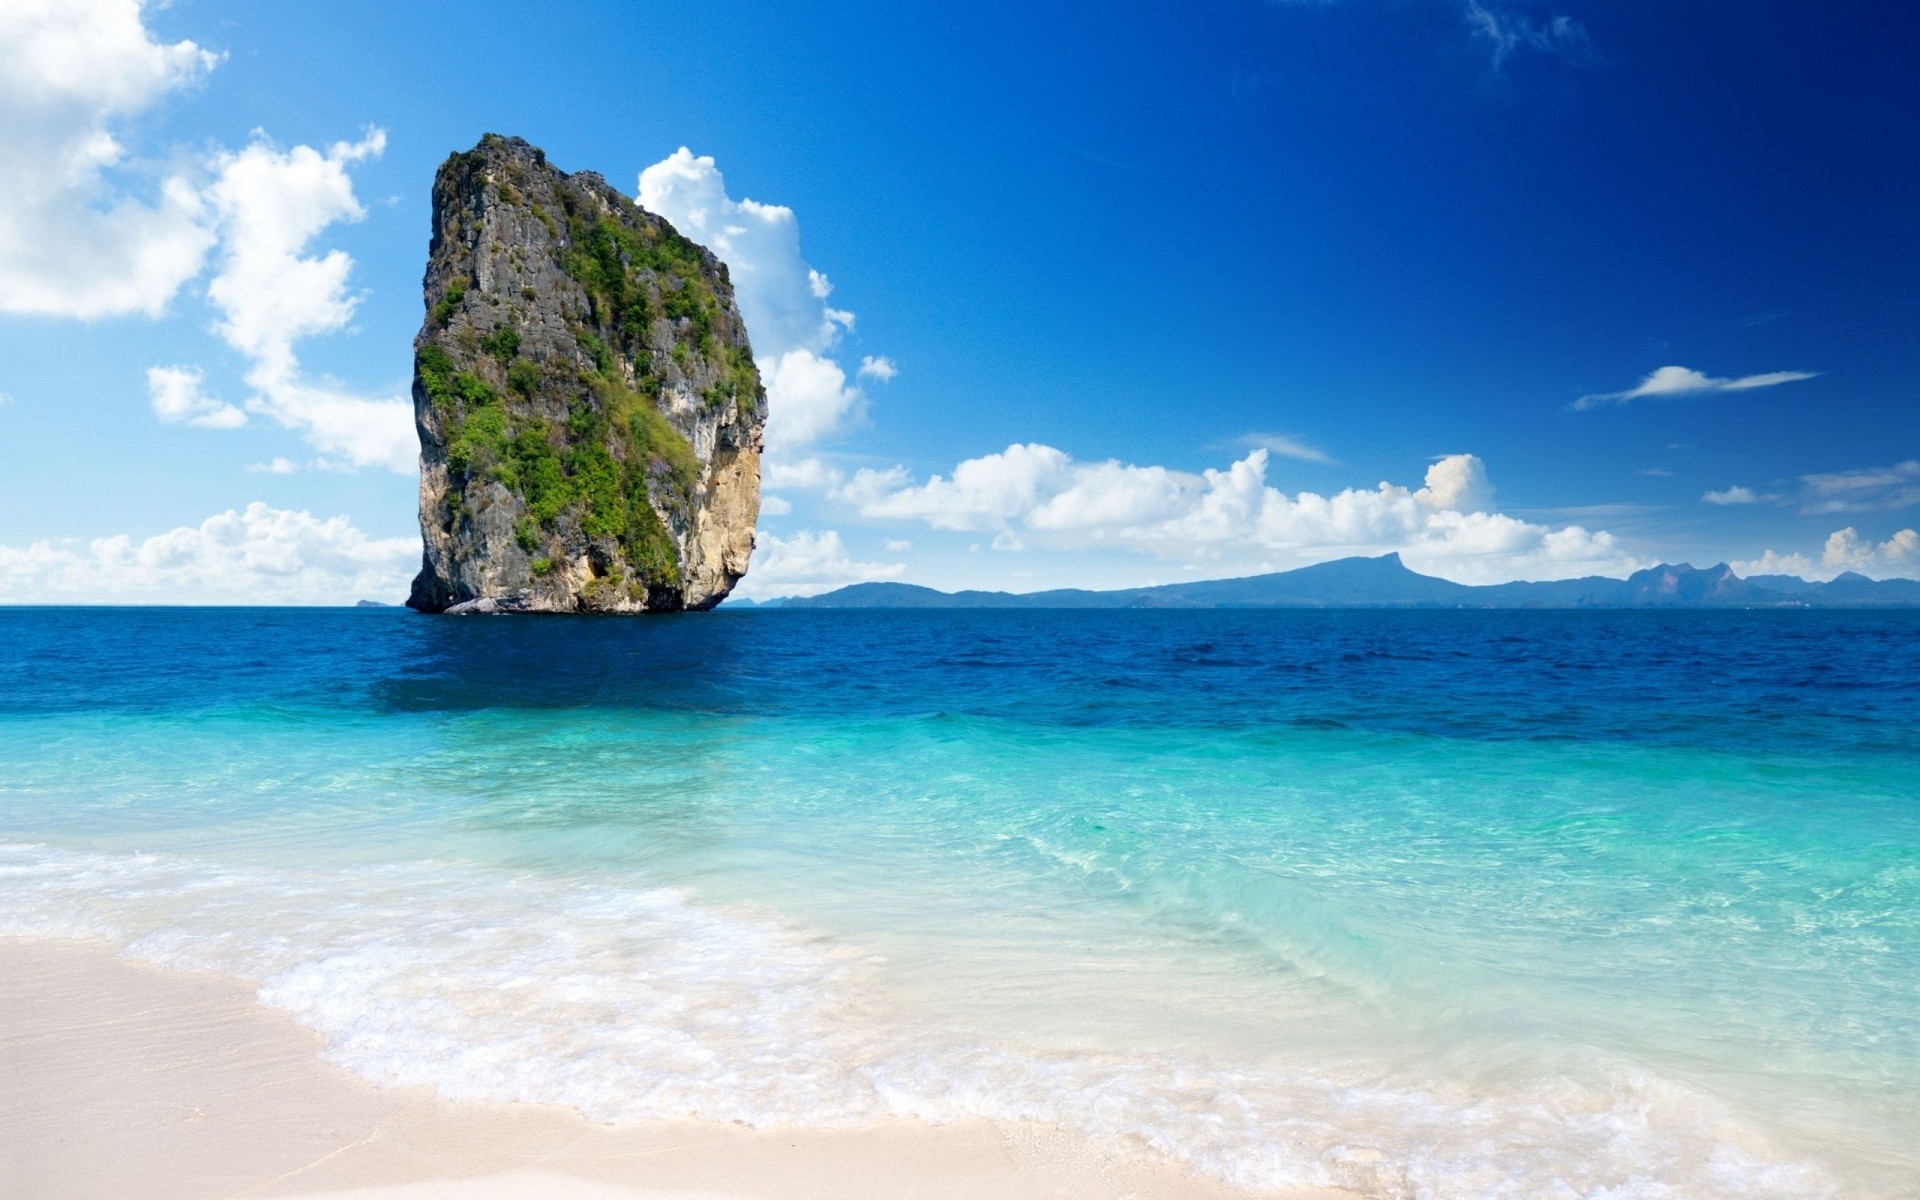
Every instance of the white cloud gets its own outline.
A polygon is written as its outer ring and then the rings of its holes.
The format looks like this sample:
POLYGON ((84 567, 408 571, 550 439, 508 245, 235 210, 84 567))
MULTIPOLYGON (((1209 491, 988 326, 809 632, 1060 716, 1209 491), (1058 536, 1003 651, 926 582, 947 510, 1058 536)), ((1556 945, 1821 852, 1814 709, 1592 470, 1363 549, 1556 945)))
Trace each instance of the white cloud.
POLYGON ((1483 512, 1493 505, 1493 488, 1488 480, 1482 460, 1471 454, 1454 454, 1440 457, 1429 468, 1425 477, 1425 486, 1413 494, 1415 499, 1431 512, 1483 512))
POLYGON ((203 393, 203 373, 197 367, 158 366, 147 369, 147 379, 151 408, 162 423, 181 423, 208 428, 232 429, 247 424, 246 414, 235 406, 203 393))
POLYGON ((793 349, 776 358, 760 358, 759 365, 769 398, 769 416, 765 434, 768 456, 776 461, 855 422, 863 411, 865 396, 859 387, 848 387, 845 372, 836 362, 806 349, 793 349))
POLYGON ((884 544, 885 549, 893 553, 905 552, 912 548, 912 541, 905 539, 889 539, 884 544))
POLYGON ((404 475, 415 468, 417 450, 410 399, 361 395, 334 383, 304 378, 294 348, 302 338, 339 331, 351 320, 359 299, 347 290, 353 260, 340 249, 309 255, 308 246, 332 223, 359 220, 366 214, 354 194, 347 167, 383 153, 385 133, 375 128, 357 143, 338 142, 323 153, 303 145, 284 152, 259 135, 243 150, 217 159, 218 177, 207 193, 223 233, 218 266, 207 295, 221 315, 214 331, 252 361, 245 380, 256 391, 247 408, 299 432, 312 446, 348 467, 382 466, 404 475))
MULTIPOLYGON (((159 181, 151 201, 127 194, 107 172, 127 160, 113 130, 203 77, 219 59, 189 41, 163 45, 146 30, 140 0, 15 0, 0 6, 0 171, 8 179, 8 201, 0 207, 0 311, 87 318, 132 312, 158 317, 182 285, 199 274, 210 249, 219 244, 218 270, 208 286, 208 299, 221 314, 214 331, 251 360, 247 408, 297 430, 339 464, 413 470, 415 455, 410 403, 405 397, 375 398, 301 376, 294 349, 299 339, 344 328, 358 300, 346 290, 352 260, 341 250, 310 257, 306 246, 330 224, 363 217, 345 168, 383 152, 383 132, 321 152, 304 146, 283 153, 258 133, 243 151, 218 153, 202 165, 214 178, 204 189, 184 170, 159 181)), ((159 419, 224 429, 246 423, 242 409, 204 395, 196 368, 163 365, 148 372, 150 398, 159 419)))
POLYGON ((0 207, 0 312, 88 318, 134 313, 157 317, 184 283, 197 274, 212 240, 201 201, 188 175, 176 171, 148 184, 151 195, 135 195, 111 171, 128 163, 115 129, 155 106, 170 93, 195 85, 220 59, 192 42, 157 43, 144 26, 140 0, 12 0, 0 6, 0 176, 6 179, 7 199, 0 207))
POLYGON ((298 469, 297 465, 285 457, 276 456, 267 462, 251 464, 246 468, 248 473, 259 473, 279 475, 289 475, 295 473, 298 469))
MULTIPOLYGON (((955 468, 951 479, 935 475, 920 487, 904 485, 904 471, 877 472, 867 468, 857 472, 846 490, 865 516, 921 520, 939 530, 990 530, 1037 510, 1045 498, 1069 492, 1073 479, 1073 462, 1064 452, 1041 444, 1015 445, 1002 452, 964 461, 955 468)), ((1117 462, 1103 465, 1118 469, 1117 462)))
POLYGON ((1822 554, 1822 565, 1839 570, 1850 570, 1865 574, 1900 573, 1911 564, 1920 565, 1920 532, 1910 529, 1898 531, 1886 541, 1876 545, 1860 535, 1854 527, 1847 527, 1832 533, 1825 542, 1822 554))
POLYGON ((840 471, 825 464, 815 456, 803 460, 769 462, 763 466, 762 481, 765 487, 804 490, 830 490, 838 488, 844 481, 840 471))
POLYGON ((1324 452, 1289 435, 1272 433, 1256 433, 1247 435, 1240 440, 1243 445, 1265 449, 1274 454, 1301 461, 1327 465, 1337 465, 1336 461, 1324 452))
POLYGON ((1473 455, 1447 455, 1431 465, 1419 490, 1383 483, 1373 490, 1347 490, 1328 497, 1306 491, 1290 496, 1266 484, 1269 453, 1261 448, 1223 469, 1193 474, 1155 466, 1077 462, 1054 447, 1029 443, 960 463, 951 473, 914 486, 899 472, 860 471, 836 493, 871 518, 916 520, 941 530, 992 532, 999 549, 1030 545, 1054 549, 1124 548, 1184 562, 1287 558, 1299 564, 1349 555, 1399 551, 1415 568, 1466 582, 1626 573, 1645 564, 1618 545, 1610 534, 1574 525, 1552 528, 1491 511, 1492 493, 1482 462, 1473 455))
POLYGON ((12 396, 4 392, 0 392, 0 408, 13 403, 12 396))
POLYGON ((304 145, 283 152, 258 133, 244 150, 223 154, 217 161, 218 177, 207 193, 220 219, 224 237, 220 267, 208 288, 208 296, 223 314, 215 330, 232 346, 275 375, 290 375, 297 369, 292 346, 300 338, 345 327, 358 301, 345 290, 353 260, 337 249, 315 258, 305 255, 307 245, 333 222, 362 220, 366 212, 356 199, 346 167, 383 153, 386 135, 376 128, 358 143, 337 143, 324 153, 304 145))
POLYGON ((0 600, 15 602, 313 604, 349 603, 360 598, 396 598, 403 595, 418 564, 421 547, 417 537, 372 538, 341 516, 321 520, 304 511, 277 509, 257 501, 240 512, 230 510, 202 521, 137 541, 124 534, 81 542, 76 539, 48 540, 17 548, 0 546, 0 600))
POLYGON ((1813 580, 1827 580, 1844 571, 1851 571, 1877 578, 1916 576, 1920 571, 1920 531, 1905 529, 1893 533, 1887 540, 1877 543, 1863 536, 1852 526, 1832 532, 1823 544, 1818 563, 1807 555, 1797 552, 1782 554, 1768 548, 1758 559, 1732 562, 1735 571, 1743 576, 1759 574, 1790 574, 1813 580))
POLYGON ((884 382, 888 382, 897 377, 898 371, 896 363, 889 356, 863 356, 857 375, 862 378, 871 378, 884 382))
POLYGON ((1887 467, 1811 474, 1801 477, 1805 490, 1802 499, 1802 510, 1811 513, 1866 512, 1908 507, 1920 503, 1920 460, 1909 460, 1887 467))
POLYGON ((1702 495, 1702 501, 1706 503, 1721 506, 1754 505, 1771 498, 1762 495, 1745 486, 1735 485, 1723 490, 1709 490, 1702 495))
POLYGON ((787 515, 791 513, 792 509, 791 503, 782 497, 772 494, 762 494, 759 513, 762 517, 787 515))
POLYGON ((711 156, 695 156, 684 146, 639 175, 638 200, 643 207, 666 218, 679 232, 714 251, 728 266, 738 302, 759 354, 777 356, 795 348, 823 352, 835 345, 846 322, 823 302, 833 289, 825 276, 812 269, 801 256, 797 220, 791 208, 744 199, 736 202, 727 195, 724 178, 711 156))
POLYGON ((758 536, 751 569, 740 585, 740 594, 761 597, 777 595, 809 595, 854 583, 895 578, 904 572, 905 564, 858 561, 851 559, 837 530, 824 532, 802 531, 787 539, 762 531, 758 536))
MULTIPOLYGON (((767 390, 769 403, 768 456, 773 461, 794 455, 800 448, 843 431, 861 418, 866 400, 859 386, 848 386, 846 372, 830 354, 855 321, 854 314, 825 303, 834 288, 825 275, 811 267, 801 256, 797 218, 790 208, 728 197, 723 176, 710 156, 695 156, 684 147, 639 174, 638 199, 643 207, 668 219, 680 232, 711 249, 727 266, 767 390)), ((891 360, 867 356, 858 374, 888 380, 895 370, 891 360)))
POLYGON ((1591 65, 1599 61, 1584 26, 1566 15, 1555 15, 1544 21, 1535 21, 1521 13, 1479 0, 1466 0, 1462 14, 1473 36, 1489 43, 1492 71, 1498 75, 1511 55, 1524 50, 1551 55, 1577 65, 1591 65))
POLYGON ((1679 366, 1663 366, 1649 374, 1635 387, 1620 392, 1592 394, 1580 397, 1572 406, 1578 412, 1609 405, 1624 404, 1640 398, 1675 398, 1708 393, 1739 392, 1816 378, 1817 372, 1779 371, 1734 378, 1710 377, 1699 371, 1679 366))
POLYGON ((1737 574, 1744 578, 1756 575, 1787 575, 1810 579, 1829 577, 1833 572, 1821 572, 1814 562, 1805 555, 1800 553, 1780 554, 1768 548, 1759 558, 1750 560, 1735 560, 1729 564, 1737 574))

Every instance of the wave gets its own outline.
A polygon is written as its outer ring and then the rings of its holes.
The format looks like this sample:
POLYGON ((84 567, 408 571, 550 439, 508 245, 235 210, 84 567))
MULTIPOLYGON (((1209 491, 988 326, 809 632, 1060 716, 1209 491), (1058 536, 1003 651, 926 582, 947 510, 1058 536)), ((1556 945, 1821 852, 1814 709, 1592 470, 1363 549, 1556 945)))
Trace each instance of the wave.
POLYGON ((888 1000, 882 960, 771 913, 704 906, 692 894, 624 873, 556 877, 448 862, 322 869, 219 865, 182 856, 114 855, 0 842, 0 935, 112 938, 129 957, 174 968, 220 972, 258 982, 260 999, 324 1035, 326 1057, 377 1084, 430 1086, 451 1099, 563 1103, 602 1123, 692 1117, 757 1126, 855 1127, 895 1118, 1032 1122, 1068 1129, 1109 1153, 1166 1162, 1237 1187, 1339 1186, 1378 1196, 1799 1197, 1837 1195, 1841 1187, 1822 1165, 1793 1159, 1698 1090, 1619 1064, 1574 1076, 1518 1078, 1501 1087, 1330 1063, 1242 1063, 1130 1053, 1124 1047, 1019 1045, 911 1022, 888 1000))

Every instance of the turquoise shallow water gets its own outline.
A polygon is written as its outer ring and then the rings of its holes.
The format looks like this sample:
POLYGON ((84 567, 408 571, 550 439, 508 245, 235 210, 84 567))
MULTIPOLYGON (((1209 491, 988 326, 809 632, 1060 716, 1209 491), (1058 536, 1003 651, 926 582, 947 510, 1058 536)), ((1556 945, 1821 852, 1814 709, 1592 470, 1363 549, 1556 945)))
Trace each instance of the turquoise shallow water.
POLYGON ((603 1121, 690 1114, 757 1124, 854 1125, 890 1117, 1033 1119, 1246 1187, 1331 1182, 1386 1196, 1920 1195, 1920 618, 1874 613, 732 613, 643 621, 443 621, 390 612, 7 610, 0 625, 0 934, 109 936, 136 958, 239 975, 327 1037, 330 1057, 378 1082, 430 1083, 451 1095, 564 1101, 603 1121))

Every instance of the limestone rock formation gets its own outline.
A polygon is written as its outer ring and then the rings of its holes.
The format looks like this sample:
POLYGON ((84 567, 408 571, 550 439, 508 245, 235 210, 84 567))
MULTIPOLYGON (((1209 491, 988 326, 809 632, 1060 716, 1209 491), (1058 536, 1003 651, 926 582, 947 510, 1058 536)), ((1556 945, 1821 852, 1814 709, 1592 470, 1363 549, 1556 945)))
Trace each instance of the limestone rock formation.
POLYGON ((420 521, 426 552, 407 604, 424 612, 653 612, 708 608, 722 600, 747 569, 759 504, 759 462, 767 404, 725 265, 592 173, 562 173, 525 141, 488 135, 474 150, 448 158, 434 180, 432 241, 425 281, 427 316, 415 343, 414 405, 421 446, 420 521))

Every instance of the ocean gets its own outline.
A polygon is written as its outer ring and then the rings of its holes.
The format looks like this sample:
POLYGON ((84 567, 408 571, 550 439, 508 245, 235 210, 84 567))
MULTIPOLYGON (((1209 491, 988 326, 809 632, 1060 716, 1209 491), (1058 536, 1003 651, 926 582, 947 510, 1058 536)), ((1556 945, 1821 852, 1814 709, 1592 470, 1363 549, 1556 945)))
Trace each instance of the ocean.
POLYGON ((0 936, 108 938, 134 960, 237 976, 325 1039, 327 1058, 379 1084, 428 1084, 450 1097, 560 1102, 607 1123, 689 1115, 758 1126, 858 1126, 888 1119, 1032 1121, 1247 1189, 1321 1183, 1386 1197, 1901 1197, 1920 1187, 1920 612, 762 611, 631 619, 444 619, 388 610, 0 609, 0 936))

